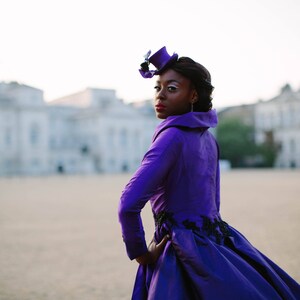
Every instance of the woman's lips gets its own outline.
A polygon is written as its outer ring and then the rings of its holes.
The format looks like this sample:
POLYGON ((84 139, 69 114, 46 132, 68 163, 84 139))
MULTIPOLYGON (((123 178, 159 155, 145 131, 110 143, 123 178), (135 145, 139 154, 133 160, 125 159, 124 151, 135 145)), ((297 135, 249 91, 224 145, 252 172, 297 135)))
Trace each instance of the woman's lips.
POLYGON ((159 104, 155 106, 156 111, 159 112, 165 110, 166 107, 164 105, 160 104, 159 104))

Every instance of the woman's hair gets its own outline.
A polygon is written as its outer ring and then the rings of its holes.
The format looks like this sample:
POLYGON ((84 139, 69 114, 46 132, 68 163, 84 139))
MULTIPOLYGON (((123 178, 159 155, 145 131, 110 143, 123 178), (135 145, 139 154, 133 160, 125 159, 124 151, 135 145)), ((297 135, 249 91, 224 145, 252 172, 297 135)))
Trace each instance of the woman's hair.
POLYGON ((200 112, 205 112, 209 111, 212 107, 212 92, 214 88, 211 84, 211 77, 209 71, 205 67, 188 57, 181 57, 169 66, 169 68, 175 71, 183 76, 187 78, 191 81, 195 88, 198 96, 198 100, 193 104, 193 110, 200 112))

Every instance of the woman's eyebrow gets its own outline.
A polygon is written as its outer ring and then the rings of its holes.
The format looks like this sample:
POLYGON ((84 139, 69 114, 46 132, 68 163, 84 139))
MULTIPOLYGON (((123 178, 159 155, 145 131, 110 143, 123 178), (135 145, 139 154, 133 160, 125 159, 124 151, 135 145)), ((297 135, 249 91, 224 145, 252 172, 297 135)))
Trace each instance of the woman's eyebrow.
MULTIPOLYGON (((174 83, 179 83, 177 84, 181 83, 179 81, 174 79, 171 79, 166 81, 167 84, 174 83)), ((162 82, 158 80, 157 79, 156 83, 159 84, 162 82)))

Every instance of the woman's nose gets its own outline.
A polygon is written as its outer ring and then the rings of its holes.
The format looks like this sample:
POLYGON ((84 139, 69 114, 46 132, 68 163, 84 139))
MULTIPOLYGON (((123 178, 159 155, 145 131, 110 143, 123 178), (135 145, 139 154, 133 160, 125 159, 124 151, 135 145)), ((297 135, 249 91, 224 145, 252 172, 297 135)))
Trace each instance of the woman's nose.
POLYGON ((161 89, 158 93, 157 91, 156 98, 159 99, 165 99, 165 93, 164 89, 161 89))

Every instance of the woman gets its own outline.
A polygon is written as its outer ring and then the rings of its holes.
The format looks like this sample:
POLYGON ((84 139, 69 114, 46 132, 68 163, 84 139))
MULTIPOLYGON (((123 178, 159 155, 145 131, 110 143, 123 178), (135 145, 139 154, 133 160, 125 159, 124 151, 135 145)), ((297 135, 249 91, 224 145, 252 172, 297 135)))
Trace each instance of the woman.
POLYGON ((145 78, 157 77, 155 88, 155 108, 157 117, 164 120, 159 124, 154 135, 151 147, 144 157, 141 165, 123 191, 119 205, 119 220, 121 224, 123 238, 129 258, 134 259, 140 264, 137 274, 133 292, 132 299, 172 299, 207 299, 211 300, 228 299, 300 299, 300 287, 292 278, 256 249, 237 231, 222 220, 219 212, 220 206, 220 189, 218 145, 208 128, 217 126, 217 113, 212 109, 211 96, 213 88, 208 70, 188 57, 178 58, 177 54, 169 55, 164 47, 150 57, 150 50, 140 68, 141 75, 145 78), (147 248, 140 212, 148 200, 150 201, 155 221, 155 233, 152 241, 147 248), (149 70, 150 63, 155 66, 157 70, 149 70))

